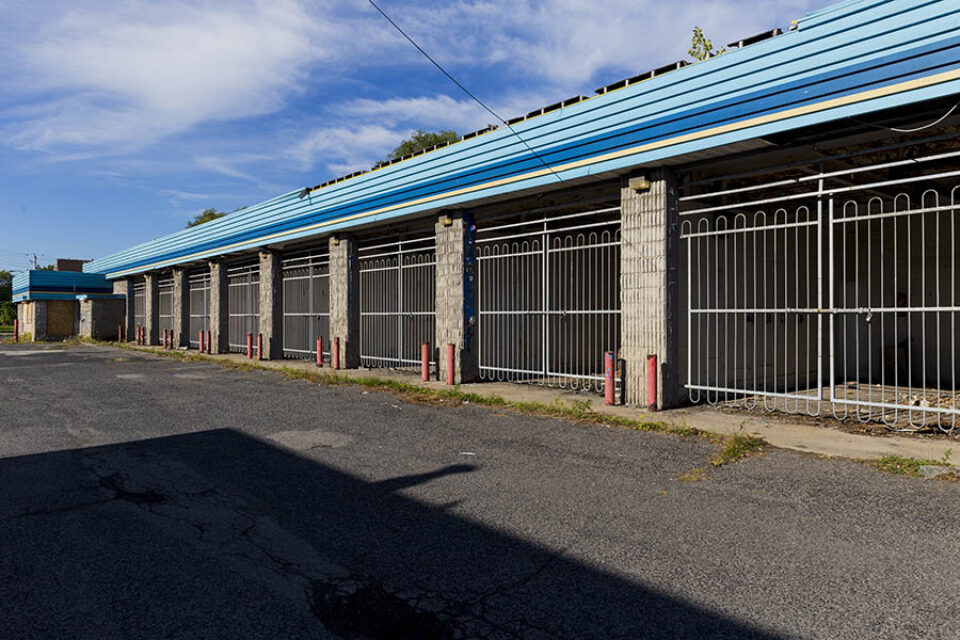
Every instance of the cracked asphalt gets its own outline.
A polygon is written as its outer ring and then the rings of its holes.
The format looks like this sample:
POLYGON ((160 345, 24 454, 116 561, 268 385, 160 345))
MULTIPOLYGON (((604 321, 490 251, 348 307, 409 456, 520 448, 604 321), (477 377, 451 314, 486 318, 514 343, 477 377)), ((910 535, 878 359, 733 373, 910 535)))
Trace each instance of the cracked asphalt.
POLYGON ((241 372, 202 362, 186 362, 105 347, 4 345, 0 347, 0 638, 956 638, 960 627, 960 485, 887 475, 850 462, 828 461, 777 450, 711 471, 704 482, 680 482, 675 476, 705 463, 716 447, 703 440, 602 428, 469 406, 423 406, 355 387, 326 387, 267 372, 241 372))

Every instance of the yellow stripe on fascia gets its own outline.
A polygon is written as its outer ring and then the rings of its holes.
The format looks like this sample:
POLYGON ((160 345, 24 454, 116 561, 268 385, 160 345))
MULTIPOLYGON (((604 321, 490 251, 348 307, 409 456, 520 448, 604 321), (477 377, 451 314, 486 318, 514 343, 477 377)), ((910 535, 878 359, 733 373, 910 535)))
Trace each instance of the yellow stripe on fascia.
MULTIPOLYGON (((783 120, 914 90, 960 78, 960 68, 926 77, 783 111, 687 134, 569 163, 438 194, 336 219, 264 236, 247 241, 222 246, 210 251, 198 252, 165 264, 174 264, 207 255, 221 254, 242 246, 257 245, 291 235, 418 205, 501 186, 655 150, 783 120)), ((128 270, 109 273, 107 277, 113 278, 149 270, 166 263, 158 262, 128 270)))

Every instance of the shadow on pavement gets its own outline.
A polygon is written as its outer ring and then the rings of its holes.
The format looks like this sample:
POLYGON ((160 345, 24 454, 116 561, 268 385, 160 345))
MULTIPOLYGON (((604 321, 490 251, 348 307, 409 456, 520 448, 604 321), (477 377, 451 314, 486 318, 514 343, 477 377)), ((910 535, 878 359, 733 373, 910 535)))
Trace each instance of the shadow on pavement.
POLYGON ((122 444, 0 460, 0 611, 4 638, 331 637, 328 632, 347 638, 773 638, 769 634, 449 512, 450 506, 426 504, 402 495, 406 487, 459 474, 482 473, 482 468, 458 464, 429 473, 370 482, 232 430, 216 430, 122 444))

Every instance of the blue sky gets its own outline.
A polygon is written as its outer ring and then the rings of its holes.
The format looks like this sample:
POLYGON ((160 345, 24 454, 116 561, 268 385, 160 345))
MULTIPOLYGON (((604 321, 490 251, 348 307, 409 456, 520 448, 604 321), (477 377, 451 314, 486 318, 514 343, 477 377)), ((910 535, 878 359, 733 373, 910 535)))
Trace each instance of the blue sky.
MULTIPOLYGON (((416 128, 451 128, 462 134, 486 126, 493 118, 460 93, 377 15, 365 0, 213 0, 193 2, 86 1, 78 2, 0 0, 0 255, 0 269, 26 269, 34 252, 44 264, 58 257, 93 258, 181 229, 194 214, 209 206, 228 211, 374 164, 416 128)), ((380 5, 452 73, 506 119, 687 56, 691 27, 701 25, 717 45, 788 23, 831 2, 824 0, 468 0, 380 0, 380 5)))

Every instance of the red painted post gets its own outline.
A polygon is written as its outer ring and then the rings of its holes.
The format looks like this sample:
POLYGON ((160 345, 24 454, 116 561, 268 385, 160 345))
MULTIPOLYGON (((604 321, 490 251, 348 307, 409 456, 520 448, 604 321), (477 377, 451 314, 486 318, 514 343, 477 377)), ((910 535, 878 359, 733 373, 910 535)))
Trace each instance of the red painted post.
POLYGON ((248 359, 252 359, 253 355, 253 336, 252 332, 248 332, 247 336, 247 340, 246 344, 247 348, 246 354, 248 359))
POLYGON ((446 384, 451 385, 455 384, 455 344, 447 344, 446 363, 446 384))
POLYGON ((14 319, 14 325, 13 323, 14 331, 14 341, 17 342, 19 341, 19 323, 18 319, 14 319))
POLYGON ((605 405, 616 405, 615 394, 615 362, 614 353, 609 351, 604 353, 604 385, 605 405))
POLYGON ((142 333, 141 326, 137 324, 136 331, 136 344, 141 346, 142 342, 142 333))
POLYGON ((339 370, 340 366, 340 337, 335 337, 333 343, 333 347, 331 357, 332 362, 332 366, 334 370, 339 370))
POLYGON ((323 341, 321 336, 318 336, 316 342, 316 367, 323 367, 323 341))
POLYGON ((263 338, 262 333, 257 333, 257 361, 262 360, 263 338))
POLYGON ((200 332, 199 330, 199 353, 204 353, 204 337, 205 332, 201 330, 200 332))
POLYGON ((649 354, 647 360, 647 409, 653 411, 657 410, 657 354, 649 354))
POLYGON ((427 382, 429 379, 429 353, 430 345, 427 343, 422 343, 421 350, 421 378, 422 382, 427 382))
POLYGON ((206 333, 206 354, 212 354, 212 335, 210 330, 206 330, 205 335, 206 333))

